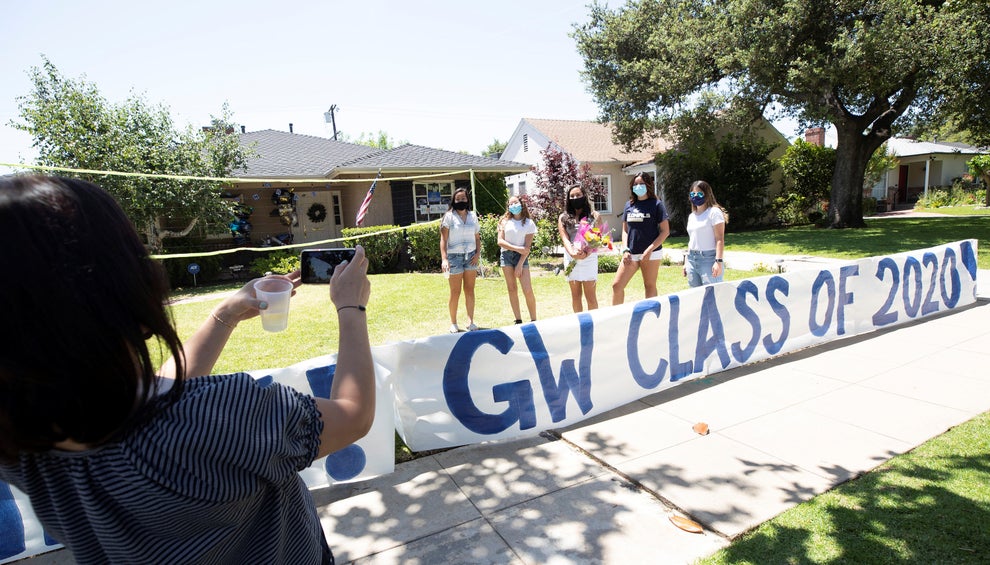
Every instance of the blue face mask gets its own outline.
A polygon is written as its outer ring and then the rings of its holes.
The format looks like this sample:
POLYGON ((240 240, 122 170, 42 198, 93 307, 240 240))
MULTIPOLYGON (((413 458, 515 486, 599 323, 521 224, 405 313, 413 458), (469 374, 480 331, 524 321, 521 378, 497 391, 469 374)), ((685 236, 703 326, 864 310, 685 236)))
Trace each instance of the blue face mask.
POLYGON ((508 207, 508 211, 513 215, 521 213, 522 209, 522 205, 520 204, 513 204, 508 207))
POLYGON ((705 204, 705 195, 701 192, 690 192, 689 197, 690 201, 696 206, 700 206, 705 204))
POLYGON ((644 196, 647 192, 647 188, 645 184, 634 184, 632 188, 633 192, 636 196, 644 196))

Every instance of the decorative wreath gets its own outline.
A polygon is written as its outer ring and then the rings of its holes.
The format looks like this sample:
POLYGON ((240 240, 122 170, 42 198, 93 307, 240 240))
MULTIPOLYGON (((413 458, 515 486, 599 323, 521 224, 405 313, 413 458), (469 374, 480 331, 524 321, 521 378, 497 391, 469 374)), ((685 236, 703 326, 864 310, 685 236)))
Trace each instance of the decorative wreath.
POLYGON ((307 215, 310 221, 314 223, 320 223, 326 220, 327 214, 327 210, 324 204, 318 203, 313 203, 307 211, 307 215))

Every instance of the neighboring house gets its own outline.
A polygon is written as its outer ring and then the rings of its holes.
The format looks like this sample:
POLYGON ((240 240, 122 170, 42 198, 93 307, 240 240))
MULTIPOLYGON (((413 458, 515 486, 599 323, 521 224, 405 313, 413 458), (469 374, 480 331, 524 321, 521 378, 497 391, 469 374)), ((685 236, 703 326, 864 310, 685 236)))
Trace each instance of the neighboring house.
POLYGON ((368 226, 388 224, 404 225, 438 219, 446 209, 454 187, 471 187, 474 173, 513 174, 528 170, 529 165, 407 144, 388 150, 317 137, 271 130, 239 134, 241 146, 252 148, 255 154, 248 162, 246 170, 236 173, 233 177, 243 179, 228 189, 228 195, 255 209, 248 219, 251 224, 251 240, 256 243, 280 233, 292 233, 295 244, 342 237, 341 228, 355 226, 356 215, 375 176, 381 169, 382 179, 377 182, 373 199, 363 225, 368 226), (279 206, 272 200, 277 191, 291 194, 286 200, 295 201, 295 212, 290 220, 279 213, 279 206), (318 209, 320 204, 326 214, 307 214, 318 209), (404 176, 407 180, 389 180, 404 176))
MULTIPOLYGON (((523 118, 509 139, 501 158, 538 167, 542 162, 542 153, 551 143, 557 149, 567 153, 581 164, 589 164, 591 173, 602 182, 606 190, 606 197, 595 202, 596 209, 601 213, 614 216, 621 215, 625 202, 630 198, 630 185, 633 178, 640 173, 646 172, 657 178, 655 155, 671 148, 671 141, 658 137, 649 149, 629 152, 613 141, 611 125, 588 121, 523 118)), ((506 183, 510 194, 529 194, 536 189, 534 172, 507 176, 506 183)), ((770 159, 779 159, 789 144, 786 138, 765 119, 764 127, 759 130, 762 138, 779 146, 770 154, 770 159)), ((779 168, 772 178, 771 193, 777 192, 781 183, 779 168)))
MULTIPOLYGON (((595 209, 603 214, 620 214, 628 197, 630 179, 643 170, 655 176, 656 171, 653 162, 655 154, 667 148, 660 139, 652 150, 628 152, 612 141, 612 133, 609 125, 588 121, 523 118, 510 137, 500 159, 527 164, 537 168, 542 164, 544 151, 552 144, 556 149, 567 153, 580 164, 588 164, 592 175, 601 182, 605 189, 604 197, 595 201, 595 209)), ((513 175, 506 178, 506 184, 510 194, 515 195, 532 194, 536 189, 534 172, 513 175)))
POLYGON ((866 195, 887 201, 890 205, 905 204, 917 201, 920 196, 926 195, 928 189, 938 187, 950 187, 955 179, 959 179, 968 172, 967 162, 975 156, 988 152, 967 144, 931 141, 920 141, 908 138, 890 138, 887 142, 887 152, 897 157, 897 165, 886 172, 878 183, 867 191, 866 195))

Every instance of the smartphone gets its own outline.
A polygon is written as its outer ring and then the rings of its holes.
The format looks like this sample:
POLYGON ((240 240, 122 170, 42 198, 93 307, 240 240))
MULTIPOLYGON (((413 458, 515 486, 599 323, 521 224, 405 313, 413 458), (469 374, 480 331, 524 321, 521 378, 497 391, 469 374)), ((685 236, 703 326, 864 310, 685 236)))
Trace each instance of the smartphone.
POLYGON ((318 249, 302 250, 301 255, 301 277, 302 283, 319 284, 328 284, 336 266, 345 261, 352 261, 356 250, 352 248, 335 248, 333 249, 318 249))

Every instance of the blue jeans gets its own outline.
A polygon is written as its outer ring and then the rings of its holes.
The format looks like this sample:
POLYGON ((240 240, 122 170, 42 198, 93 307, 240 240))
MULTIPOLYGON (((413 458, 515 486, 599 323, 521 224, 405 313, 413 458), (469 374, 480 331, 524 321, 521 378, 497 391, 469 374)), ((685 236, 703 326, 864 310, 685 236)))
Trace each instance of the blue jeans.
MULTIPOLYGON (((500 256, 500 267, 510 267, 517 268, 521 255, 521 253, 510 250, 502 250, 500 256)), ((523 268, 529 267, 528 258, 528 254, 526 259, 523 263, 523 268)))
POLYGON ((691 250, 686 257, 685 262, 685 270, 688 280, 689 286, 693 287, 722 282, 724 273, 724 267, 722 273, 717 277, 712 277, 712 269, 715 263, 716 254, 716 250, 700 251, 691 250))
POLYGON ((458 253, 450 254, 449 252, 447 256, 449 268, 449 275, 455 275, 462 274, 465 270, 477 271, 477 266, 470 263, 477 251, 470 251, 472 252, 458 254, 458 253))

